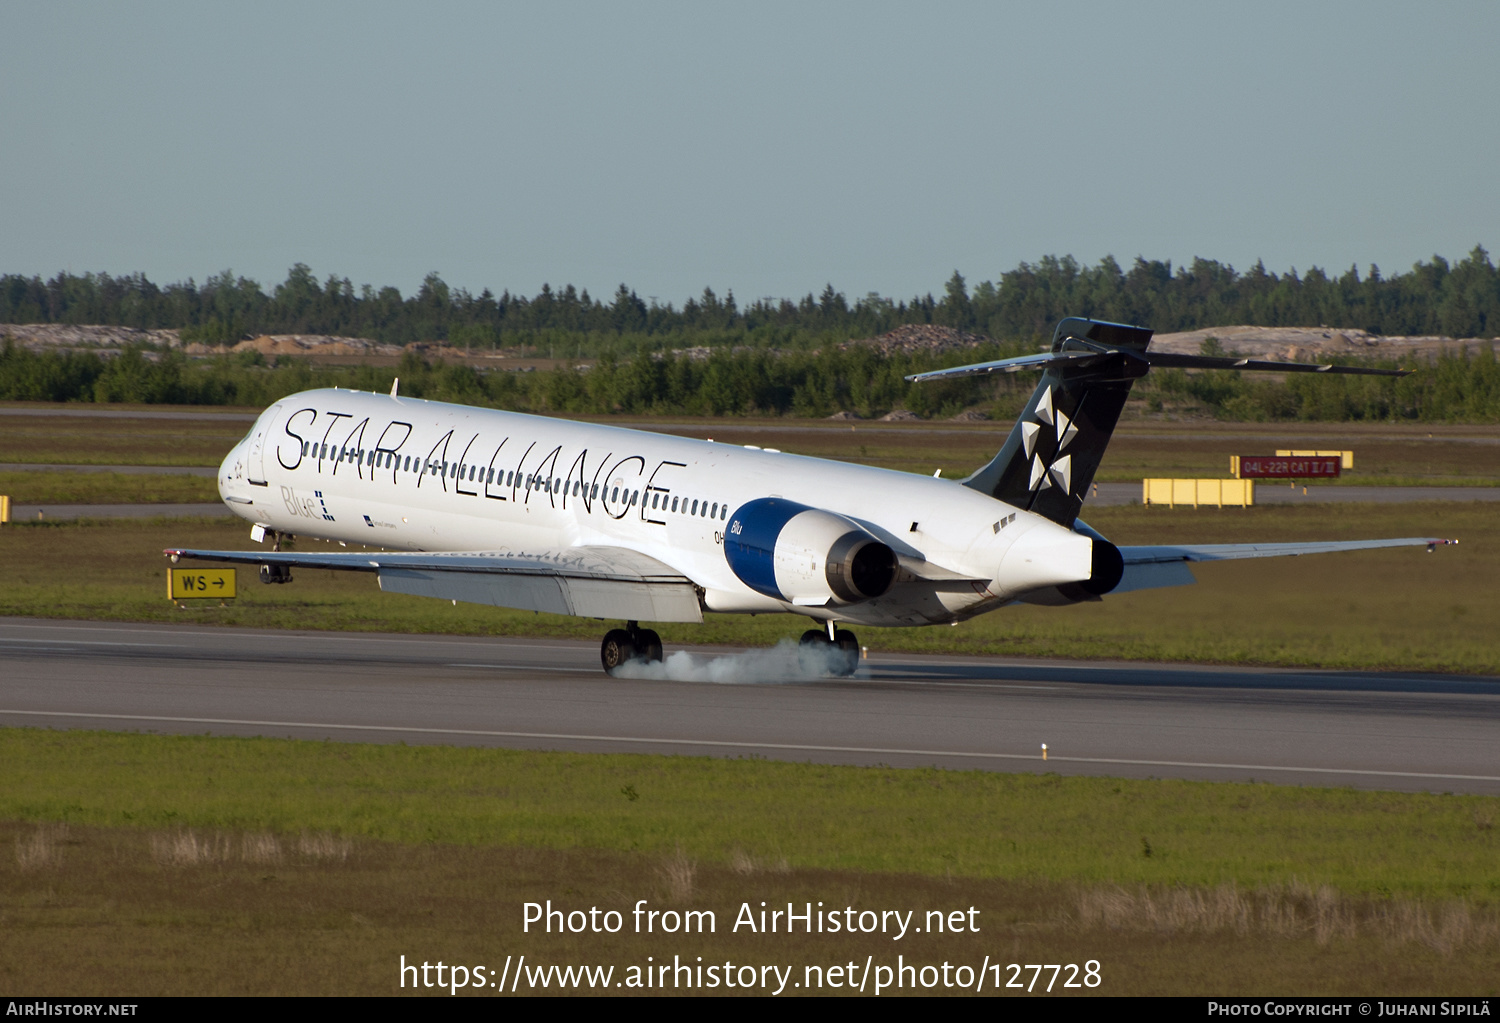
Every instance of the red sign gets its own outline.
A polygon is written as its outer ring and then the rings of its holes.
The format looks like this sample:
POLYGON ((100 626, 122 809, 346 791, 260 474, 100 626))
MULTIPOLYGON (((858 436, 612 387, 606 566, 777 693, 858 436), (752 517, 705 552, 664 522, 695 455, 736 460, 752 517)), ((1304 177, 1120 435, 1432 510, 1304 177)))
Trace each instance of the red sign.
POLYGON ((1308 479, 1337 477, 1341 475, 1342 460, 1340 456, 1327 457, 1323 456, 1243 456, 1238 456, 1238 477, 1243 478, 1277 478, 1308 479))

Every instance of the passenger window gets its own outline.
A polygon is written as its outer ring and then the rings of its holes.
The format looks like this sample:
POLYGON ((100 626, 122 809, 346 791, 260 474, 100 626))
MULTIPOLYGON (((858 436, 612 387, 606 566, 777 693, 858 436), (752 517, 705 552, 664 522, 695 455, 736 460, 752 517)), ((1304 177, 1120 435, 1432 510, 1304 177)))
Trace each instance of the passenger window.
POLYGON ((599 498, 598 497, 599 486, 596 482, 592 487, 591 500, 599 498))
POLYGON ((611 499, 612 501, 617 502, 619 498, 619 488, 615 487, 613 490, 613 495, 611 499))
POLYGON ((692 509, 690 514, 696 515, 698 511, 698 502, 695 498, 692 503, 692 509))
POLYGON ((727 520, 727 503, 721 509, 720 520, 727 520))
POLYGON ((671 500, 671 506, 670 510, 675 513, 678 509, 678 498, 674 496, 671 500))
POLYGON ((715 502, 712 506, 710 517, 717 518, 718 514, 718 504, 715 502))
POLYGON ((659 494, 652 494, 652 509, 655 510, 658 506, 659 494))

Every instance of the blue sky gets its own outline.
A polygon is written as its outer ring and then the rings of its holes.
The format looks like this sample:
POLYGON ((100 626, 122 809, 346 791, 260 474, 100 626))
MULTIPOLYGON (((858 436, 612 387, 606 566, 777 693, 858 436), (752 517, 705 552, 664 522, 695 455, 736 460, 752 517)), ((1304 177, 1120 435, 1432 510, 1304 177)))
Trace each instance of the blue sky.
POLYGON ((798 296, 829 283, 854 298, 871 290, 899 298, 937 290, 956 267, 975 283, 1047 254, 1185 261, 1199 255, 1245 266, 1407 269, 1416 260, 1500 245, 1500 3, 1465 3, 736 3, 40 2, 4 0, 0 15, 0 273, 143 272, 160 283, 231 269, 271 285, 294 263, 410 293, 430 270, 456 286, 527 292, 571 282, 603 296, 625 281, 643 295, 677 303, 709 286, 740 298, 798 296))

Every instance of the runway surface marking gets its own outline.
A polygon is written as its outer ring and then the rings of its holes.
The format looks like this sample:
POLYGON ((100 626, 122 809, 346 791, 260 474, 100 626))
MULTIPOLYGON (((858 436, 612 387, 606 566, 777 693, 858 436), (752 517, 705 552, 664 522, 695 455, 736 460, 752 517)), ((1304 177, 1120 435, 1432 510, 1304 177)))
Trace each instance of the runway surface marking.
POLYGON ((1500 782, 1500 776, 1493 776, 1332 768, 1055 756, 1044 762, 1037 755, 889 748, 826 746, 822 745, 630 737, 618 736, 413 727, 260 720, 38 711, 0 709, 0 715, 13 715, 188 724, 212 724, 238 726, 432 734, 481 737, 604 742, 726 748, 744 748, 810 752, 972 758, 1050 763, 1054 762, 1322 774, 1370 777, 1392 777, 1437 780, 1500 782))
POLYGON ((547 671, 576 674, 585 673, 590 670, 586 668, 581 668, 492 663, 451 663, 443 666, 453 668, 476 668, 494 670, 538 671, 547 671))

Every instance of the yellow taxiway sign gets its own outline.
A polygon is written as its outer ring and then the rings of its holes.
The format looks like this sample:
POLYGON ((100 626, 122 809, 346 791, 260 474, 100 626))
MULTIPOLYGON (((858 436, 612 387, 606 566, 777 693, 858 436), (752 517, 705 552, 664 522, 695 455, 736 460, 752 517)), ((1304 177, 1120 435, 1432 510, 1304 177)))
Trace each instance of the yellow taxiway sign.
POLYGON ((172 568, 168 570, 169 599, 233 599, 236 595, 236 569, 172 568))

